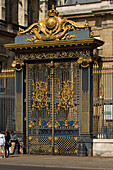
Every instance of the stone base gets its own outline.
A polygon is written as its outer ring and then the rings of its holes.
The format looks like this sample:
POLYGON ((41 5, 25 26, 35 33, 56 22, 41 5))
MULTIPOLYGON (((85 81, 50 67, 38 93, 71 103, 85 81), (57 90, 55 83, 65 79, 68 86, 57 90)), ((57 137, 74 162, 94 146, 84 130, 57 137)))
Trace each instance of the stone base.
POLYGON ((97 156, 108 157, 113 157, 113 139, 93 139, 93 156, 97 156))
MULTIPOLYGON (((86 154, 85 155, 83 154, 85 156, 92 156, 92 138, 91 140, 89 136, 82 136, 78 138, 77 142, 78 156, 80 156, 79 151, 80 151, 79 146, 79 145, 81 142, 82 140, 85 145, 86 149, 86 154)), ((83 151, 82 151, 83 153, 85 152, 83 151)), ((84 149, 84 148, 83 147, 83 149, 84 149)))

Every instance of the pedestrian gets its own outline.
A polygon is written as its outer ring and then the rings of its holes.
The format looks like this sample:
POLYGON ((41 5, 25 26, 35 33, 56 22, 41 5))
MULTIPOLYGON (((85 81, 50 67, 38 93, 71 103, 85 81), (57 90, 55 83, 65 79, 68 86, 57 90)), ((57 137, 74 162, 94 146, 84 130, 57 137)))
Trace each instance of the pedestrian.
POLYGON ((1 130, 0 133, 0 158, 3 158, 4 157, 5 159, 5 138, 4 134, 2 134, 1 130), (2 155, 3 153, 3 156, 2 155))
POLYGON ((18 140, 17 141, 17 136, 15 135, 13 131, 11 133, 11 137, 10 135, 11 139, 11 143, 10 154, 14 154, 15 150, 16 144, 18 140))
POLYGON ((5 157, 9 157, 10 153, 9 150, 10 145, 11 147, 10 138, 10 134, 7 130, 5 136, 5 157), (8 155, 7 156, 7 154, 8 154, 8 155))

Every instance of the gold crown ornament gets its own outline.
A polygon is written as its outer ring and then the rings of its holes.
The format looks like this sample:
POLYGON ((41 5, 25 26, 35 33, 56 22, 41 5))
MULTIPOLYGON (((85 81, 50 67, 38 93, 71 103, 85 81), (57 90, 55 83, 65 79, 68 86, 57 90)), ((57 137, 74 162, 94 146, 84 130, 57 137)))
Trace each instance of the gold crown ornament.
POLYGON ((56 9, 55 11, 54 5, 52 5, 52 9, 47 11, 49 17, 56 16, 58 16, 59 13, 56 9))

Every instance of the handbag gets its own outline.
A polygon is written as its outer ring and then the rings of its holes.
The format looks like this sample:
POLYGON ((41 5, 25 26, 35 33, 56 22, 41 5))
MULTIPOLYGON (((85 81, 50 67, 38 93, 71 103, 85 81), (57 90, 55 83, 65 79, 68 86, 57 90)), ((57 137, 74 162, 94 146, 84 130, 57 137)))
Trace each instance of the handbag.
POLYGON ((11 142, 8 142, 8 146, 11 147, 11 142))

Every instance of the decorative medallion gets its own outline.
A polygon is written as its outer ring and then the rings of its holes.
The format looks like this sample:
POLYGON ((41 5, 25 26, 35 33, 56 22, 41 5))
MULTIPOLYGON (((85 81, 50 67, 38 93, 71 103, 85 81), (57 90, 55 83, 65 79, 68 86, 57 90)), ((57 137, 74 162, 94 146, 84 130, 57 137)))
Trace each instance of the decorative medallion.
POLYGON ((85 68, 89 67, 89 63, 90 65, 93 61, 92 57, 88 54, 91 52, 87 50, 83 50, 82 55, 82 57, 79 57, 78 61, 77 59, 77 63, 81 65, 81 67, 85 68))
POLYGON ((17 71, 21 71, 24 65, 24 62, 20 59, 16 59, 18 60, 14 60, 12 64, 12 67, 17 71))
POLYGON ((80 57, 77 61, 78 64, 81 64, 81 67, 85 68, 89 66, 89 64, 93 62, 92 57, 88 56, 90 57, 80 57))

